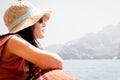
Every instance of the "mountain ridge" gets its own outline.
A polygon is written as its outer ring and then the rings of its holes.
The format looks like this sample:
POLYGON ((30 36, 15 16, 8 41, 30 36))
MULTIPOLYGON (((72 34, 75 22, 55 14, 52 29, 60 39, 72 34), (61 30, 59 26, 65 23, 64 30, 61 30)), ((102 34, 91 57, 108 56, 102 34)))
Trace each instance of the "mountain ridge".
POLYGON ((116 56, 120 56, 120 23, 116 25, 110 25, 105 27, 100 31, 96 33, 90 32, 92 33, 88 33, 84 36, 76 40, 72 40, 62 45, 58 44, 59 45, 54 45, 46 47, 45 49, 49 51, 51 51, 57 53, 64 59, 110 59, 116 56))

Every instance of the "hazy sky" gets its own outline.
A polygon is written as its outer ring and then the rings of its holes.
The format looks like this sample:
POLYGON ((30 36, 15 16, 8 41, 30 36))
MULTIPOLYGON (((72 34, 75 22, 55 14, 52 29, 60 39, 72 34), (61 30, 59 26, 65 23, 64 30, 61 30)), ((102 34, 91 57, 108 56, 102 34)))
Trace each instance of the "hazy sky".
MULTIPOLYGON (((100 31, 103 27, 110 25, 115 25, 119 23, 120 23, 120 0, 27 0, 31 2, 41 10, 52 10, 52 15, 50 19, 47 23, 47 26, 45 30, 45 34, 46 36, 42 41, 47 47, 47 45, 56 44, 61 44, 71 40, 78 39, 85 35, 87 33, 92 32, 96 32, 100 31)), ((0 5, 0 27, 0 34, 6 33, 8 31, 4 28, 2 28, 4 25, 2 18, 5 8, 7 8, 8 5, 18 0, 3 0, 0 2, 5 3, 0 5)))

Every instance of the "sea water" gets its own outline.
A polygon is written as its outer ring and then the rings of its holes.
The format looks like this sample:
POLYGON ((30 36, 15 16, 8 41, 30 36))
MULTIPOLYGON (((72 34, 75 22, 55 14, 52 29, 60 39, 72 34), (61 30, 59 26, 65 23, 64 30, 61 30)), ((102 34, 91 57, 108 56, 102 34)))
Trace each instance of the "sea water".
POLYGON ((64 60, 64 66, 63 70, 70 75, 77 77, 81 78, 79 79, 82 80, 120 80, 120 62, 119 58, 118 60, 102 59, 103 60, 99 59, 97 60, 64 60))

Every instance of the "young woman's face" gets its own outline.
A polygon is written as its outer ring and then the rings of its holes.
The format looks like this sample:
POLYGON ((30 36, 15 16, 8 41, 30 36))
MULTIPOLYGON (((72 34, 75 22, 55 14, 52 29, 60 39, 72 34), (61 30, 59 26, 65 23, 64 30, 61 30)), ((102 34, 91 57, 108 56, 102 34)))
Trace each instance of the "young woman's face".
POLYGON ((35 26, 34 31, 34 35, 36 39, 39 39, 44 38, 44 29, 46 26, 45 22, 42 18, 35 24, 34 28, 35 26))

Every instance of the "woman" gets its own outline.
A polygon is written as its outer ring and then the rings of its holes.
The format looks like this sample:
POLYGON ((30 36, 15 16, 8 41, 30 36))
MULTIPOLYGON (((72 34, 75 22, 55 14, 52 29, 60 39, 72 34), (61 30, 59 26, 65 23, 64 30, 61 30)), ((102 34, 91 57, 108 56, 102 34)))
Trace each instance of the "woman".
MULTIPOLYGON (((9 33, 0 37, 0 80, 41 80, 46 80, 50 79, 55 80, 66 80, 64 79, 53 79, 52 77, 48 77, 48 75, 51 71, 52 72, 54 73, 59 72, 57 73, 64 74, 61 72, 63 60, 56 54, 42 50, 41 50, 36 39, 40 39, 44 38, 44 28, 46 27, 46 23, 44 22, 48 21, 51 12, 49 11, 40 11, 28 2, 24 1, 18 1, 10 6, 6 11, 4 15, 4 21, 9 31, 9 33), (54 72, 55 70, 56 72, 54 72), (46 74, 47 72, 48 74, 46 74), (59 71, 56 71, 57 70, 59 71)), ((67 74, 66 76, 68 76, 67 74)), ((70 79, 69 77, 68 79, 70 79)))

